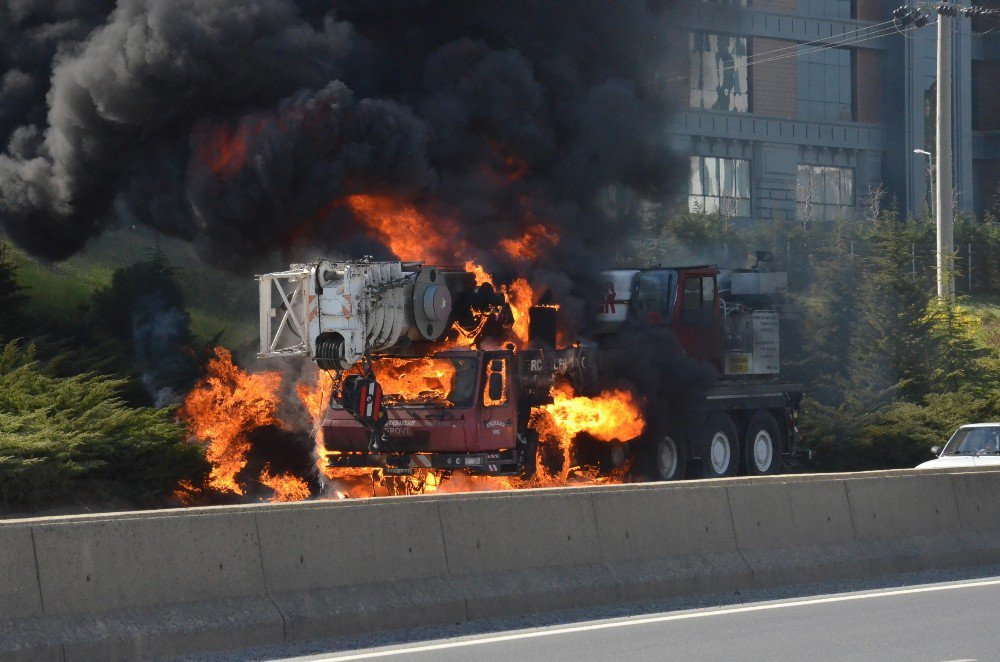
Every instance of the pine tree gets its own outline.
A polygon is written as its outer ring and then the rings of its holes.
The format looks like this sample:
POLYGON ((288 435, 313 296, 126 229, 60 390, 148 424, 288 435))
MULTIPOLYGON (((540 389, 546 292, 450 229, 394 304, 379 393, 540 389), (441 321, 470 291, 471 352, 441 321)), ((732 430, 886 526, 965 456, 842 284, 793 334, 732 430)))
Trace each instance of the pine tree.
POLYGON ((798 298, 798 307, 802 310, 801 341, 796 343, 799 356, 786 364, 792 377, 808 384, 811 396, 826 405, 836 407, 842 403, 849 372, 847 359, 856 325, 860 283, 856 260, 852 259, 849 249, 850 242, 844 224, 837 225, 829 239, 828 249, 817 255, 812 283, 804 295, 798 298))
POLYGON ((14 337, 23 330, 22 322, 23 316, 23 305, 26 300, 23 289, 16 280, 16 268, 10 260, 10 250, 8 245, 0 242, 0 339, 9 339, 14 337))
MULTIPOLYGON (((114 271, 110 285, 95 292, 85 322, 84 333, 95 346, 101 346, 118 359, 113 371, 138 378, 134 383, 143 385, 152 402, 176 401, 177 394, 191 387, 198 373, 198 358, 191 329, 191 319, 175 272, 162 253, 156 252, 149 259, 114 271)), ((129 394, 131 402, 140 403, 140 399, 135 392, 129 394)))
POLYGON ((907 267, 910 257, 904 226, 892 213, 879 216, 869 229, 872 254, 864 262, 864 273, 859 275, 860 294, 857 323, 851 342, 850 361, 849 397, 855 400, 859 408, 873 408, 901 396, 912 402, 918 402, 928 390, 927 367, 929 322, 925 316, 929 295, 922 284, 913 279, 907 267))

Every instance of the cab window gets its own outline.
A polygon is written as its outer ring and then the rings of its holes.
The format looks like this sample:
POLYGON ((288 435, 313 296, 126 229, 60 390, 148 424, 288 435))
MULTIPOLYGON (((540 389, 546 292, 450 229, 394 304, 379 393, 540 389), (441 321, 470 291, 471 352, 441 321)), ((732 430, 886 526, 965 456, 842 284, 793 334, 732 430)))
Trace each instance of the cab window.
POLYGON ((649 322, 652 318, 669 324, 670 314, 670 301, 673 284, 671 276, 667 273, 659 272, 649 272, 639 274, 632 300, 634 314, 649 322))
POLYGON ((715 277, 690 277, 685 278, 682 299, 682 320, 685 324, 709 326, 713 323, 713 306, 715 295, 715 277))
POLYGON ((493 358, 488 360, 486 368, 486 377, 484 381, 483 396, 483 402, 485 406, 502 406, 507 404, 508 395, 507 372, 506 368, 507 358, 493 358))

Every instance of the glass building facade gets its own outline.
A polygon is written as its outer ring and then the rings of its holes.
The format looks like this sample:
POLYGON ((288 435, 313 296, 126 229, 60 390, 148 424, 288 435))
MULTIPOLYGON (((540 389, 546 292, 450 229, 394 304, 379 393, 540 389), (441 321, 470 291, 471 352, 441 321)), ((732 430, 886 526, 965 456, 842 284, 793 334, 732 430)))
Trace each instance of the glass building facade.
MULTIPOLYGON (((933 25, 901 34, 884 26, 898 3, 881 0, 692 0, 667 28, 667 37, 687 46, 685 62, 669 67, 671 91, 688 101, 675 111, 668 131, 673 149, 691 158, 686 196, 689 210, 701 210, 749 222, 794 219, 824 221, 839 218, 862 218, 874 200, 892 201, 902 214, 924 215, 931 206, 928 159, 913 150, 934 151, 936 31, 933 25)), ((1000 29, 985 30, 983 19, 954 21, 954 184, 958 209, 1000 215, 1000 29)), ((1000 0, 972 0, 973 4, 997 7, 1000 0)))
POLYGON ((852 59, 850 51, 838 48, 823 49, 816 46, 797 46, 798 53, 797 66, 797 104, 798 118, 839 122, 849 122, 853 120, 853 74, 852 59))

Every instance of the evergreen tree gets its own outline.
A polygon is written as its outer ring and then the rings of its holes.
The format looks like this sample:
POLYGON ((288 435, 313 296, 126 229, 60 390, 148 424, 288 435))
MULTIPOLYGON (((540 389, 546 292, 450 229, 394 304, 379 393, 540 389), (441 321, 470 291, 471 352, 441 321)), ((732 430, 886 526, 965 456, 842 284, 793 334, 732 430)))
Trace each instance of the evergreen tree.
POLYGON ((7 244, 0 242, 0 339, 16 337, 23 329, 23 305, 26 299, 22 287, 17 283, 15 266, 10 260, 10 250, 7 244))
POLYGON ((804 295, 796 297, 796 306, 801 309, 800 340, 790 346, 798 350, 792 359, 783 361, 791 376, 808 384, 810 394, 816 401, 834 407, 842 404, 849 373, 847 360, 857 322, 857 314, 862 279, 858 272, 858 265, 849 252, 850 241, 844 224, 838 224, 831 235, 826 250, 816 254, 812 282, 804 295))
POLYGON ((162 253, 156 252, 149 259, 118 270, 113 274, 110 286, 94 292, 89 312, 85 318, 87 334, 95 346, 103 346, 119 359, 115 372, 136 377, 155 404, 177 402, 178 394, 190 388, 198 374, 199 357, 195 351, 190 317, 175 272, 162 253))
POLYGON ((847 397, 854 400, 857 409, 870 409, 889 402, 899 395, 917 402, 927 391, 927 340, 930 324, 926 317, 926 308, 929 296, 921 284, 913 279, 907 268, 910 258, 910 252, 903 224, 892 213, 885 213, 872 223, 869 230, 871 254, 864 262, 863 273, 859 274, 859 293, 857 327, 852 335, 849 363, 850 376, 847 397))
POLYGON ((153 503, 170 495, 182 479, 200 485, 209 468, 200 447, 186 442, 184 428, 176 422, 173 409, 129 408, 118 395, 124 381, 94 374, 58 377, 48 365, 37 361, 33 347, 23 348, 12 342, 0 350, 0 506, 30 506, 92 497, 123 499, 136 504, 153 503))

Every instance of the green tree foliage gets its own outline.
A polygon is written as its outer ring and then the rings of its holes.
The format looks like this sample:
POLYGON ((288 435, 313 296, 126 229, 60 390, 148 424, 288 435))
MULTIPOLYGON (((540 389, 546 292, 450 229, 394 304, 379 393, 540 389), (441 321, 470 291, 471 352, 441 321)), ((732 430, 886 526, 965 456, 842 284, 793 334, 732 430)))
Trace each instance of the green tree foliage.
MULTIPOLYGON (((783 316, 781 353, 784 377, 804 383, 807 396, 803 401, 799 425, 807 445, 817 451, 813 468, 824 470, 853 470, 912 466, 931 457, 930 446, 942 444, 956 427, 964 423, 1000 419, 1000 323, 981 320, 959 302, 940 303, 934 295, 933 269, 926 249, 934 244, 934 224, 927 219, 901 219, 893 211, 872 212, 867 219, 808 226, 778 220, 735 226, 714 215, 685 213, 650 224, 658 241, 646 244, 664 257, 645 261, 675 264, 692 254, 725 267, 749 266, 745 259, 759 249, 771 250, 776 260, 770 267, 789 271, 791 293, 789 305, 783 316)), ((983 256, 1000 250, 1000 225, 962 217, 956 219, 956 243, 962 247, 971 242, 983 256)), ((1000 282, 1000 276, 980 266, 979 277, 1000 282)))
POLYGON ((860 291, 856 263, 849 250, 851 238, 842 224, 831 232, 829 244, 825 250, 816 254, 814 263, 815 277, 802 293, 794 298, 796 307, 801 311, 799 324, 787 325, 796 337, 796 342, 783 344, 798 350, 786 353, 784 364, 792 378, 809 383, 811 394, 821 402, 836 402, 838 395, 848 388, 849 364, 845 359, 849 355, 857 318, 851 312, 859 307, 860 291))
POLYGON ((83 318, 84 334, 96 354, 110 358, 114 372, 133 377, 135 386, 126 396, 132 403, 175 401, 177 394, 190 388, 198 374, 200 358, 195 349, 190 317, 175 273, 162 253, 154 253, 150 259, 116 270, 109 286, 94 292, 90 306, 83 318), (148 400, 137 389, 144 386, 148 400))
POLYGON ((36 360, 34 350, 11 342, 0 352, 0 504, 9 507, 28 507, 99 494, 141 505, 154 503, 170 494, 183 479, 200 485, 209 469, 200 447, 184 442, 184 430, 175 420, 174 410, 127 406, 118 395, 125 381, 94 374, 82 374, 69 377, 57 377, 49 366, 36 360))
POLYGON ((22 288, 17 282, 15 268, 10 259, 10 250, 7 244, 0 242, 0 339, 13 337, 23 330, 22 325, 23 304, 26 298, 22 288))
POLYGON ((857 258, 854 265, 858 295, 851 316, 855 321, 848 354, 849 380, 845 395, 858 408, 885 404, 899 396, 894 392, 900 389, 917 397, 926 391, 925 339, 929 329, 924 317, 930 294, 914 280, 906 268, 910 258, 907 237, 902 224, 893 214, 884 214, 866 227, 871 252, 866 256, 857 258))

